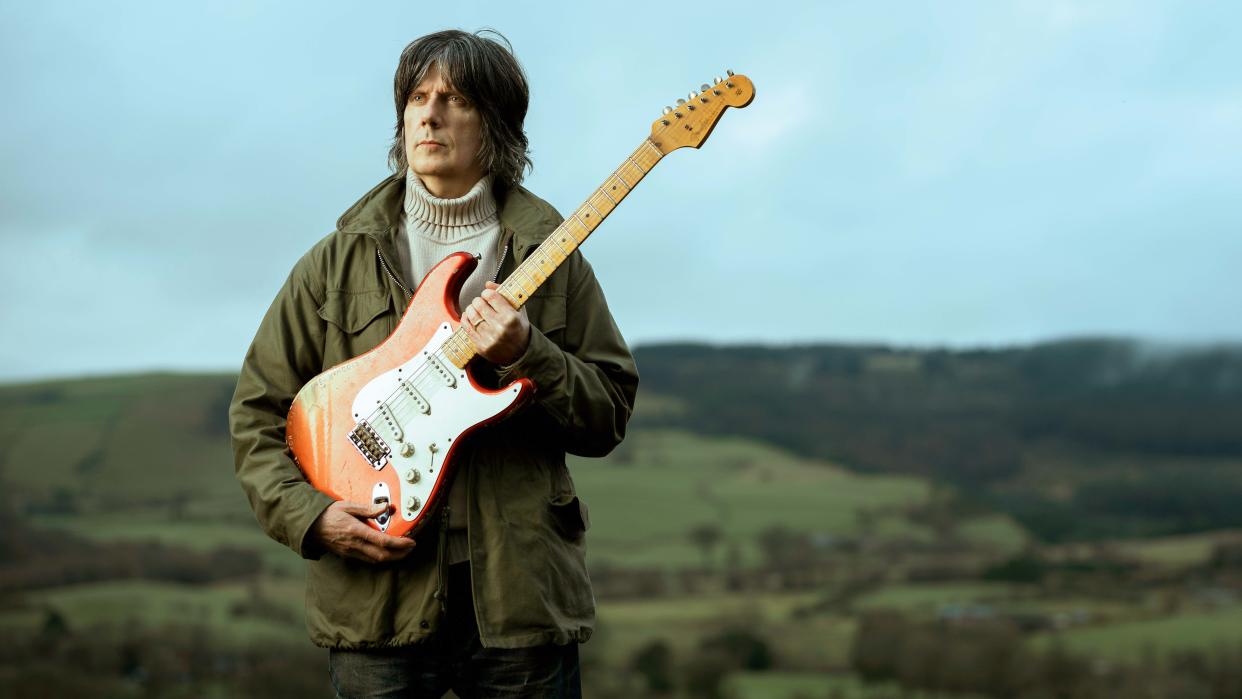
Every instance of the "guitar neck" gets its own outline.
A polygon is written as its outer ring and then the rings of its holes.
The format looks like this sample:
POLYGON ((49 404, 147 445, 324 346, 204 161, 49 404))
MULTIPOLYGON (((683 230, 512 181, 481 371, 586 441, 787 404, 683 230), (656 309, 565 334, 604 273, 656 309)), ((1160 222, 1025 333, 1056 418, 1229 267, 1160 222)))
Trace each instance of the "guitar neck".
MULTIPOLYGON (((498 292, 516 308, 521 308, 530 297, 570 256, 665 155, 649 137, 643 141, 602 184, 587 197, 586 201, 571 213, 560 226, 535 249, 499 287, 498 292)), ((459 327, 443 345, 443 352, 455 366, 464 367, 478 352, 463 328, 459 327)))

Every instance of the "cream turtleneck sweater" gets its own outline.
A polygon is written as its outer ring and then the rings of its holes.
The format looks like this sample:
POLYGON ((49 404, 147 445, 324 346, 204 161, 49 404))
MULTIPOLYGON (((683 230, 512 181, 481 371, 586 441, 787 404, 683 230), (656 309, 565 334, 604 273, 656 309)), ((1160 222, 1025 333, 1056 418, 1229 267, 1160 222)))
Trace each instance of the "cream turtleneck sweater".
MULTIPOLYGON (((409 288, 413 289, 434 266, 450 254, 461 251, 481 256, 478 266, 463 284, 459 297, 459 305, 463 309, 484 291, 486 281, 492 280, 499 264, 497 246, 500 234, 497 205, 492 192, 493 177, 486 175, 462 197, 453 199, 435 197, 412 171, 407 169, 405 198, 397 248, 409 288)), ((450 509, 448 555, 451 564, 469 559, 469 550, 465 530, 467 523, 465 482, 460 469, 455 473, 447 496, 450 509)))
POLYGON ((493 178, 490 174, 482 178, 463 197, 452 199, 437 197, 430 193, 412 170, 407 170, 405 199, 399 235, 398 254, 412 290, 434 266, 450 254, 461 251, 482 255, 476 270, 465 280, 458 300, 463 308, 482 293, 486 281, 493 279, 499 262, 497 247, 500 231, 497 207, 492 191, 493 178))

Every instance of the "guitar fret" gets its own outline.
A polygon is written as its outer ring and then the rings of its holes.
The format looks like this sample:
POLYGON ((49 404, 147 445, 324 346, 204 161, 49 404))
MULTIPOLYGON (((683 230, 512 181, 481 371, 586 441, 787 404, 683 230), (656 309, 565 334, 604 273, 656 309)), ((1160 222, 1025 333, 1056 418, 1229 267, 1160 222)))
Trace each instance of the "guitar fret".
POLYGON ((634 178, 635 182, 639 181, 647 173, 631 158, 626 161, 623 167, 627 166, 631 166, 639 172, 638 176, 634 178))
POLYGON ((608 192, 601 188, 597 192, 601 193, 610 200, 614 208, 619 202, 611 196, 608 192))
POLYGON ((623 178, 622 178, 619 171, 614 172, 614 177, 622 182, 623 187, 628 191, 632 189, 632 186, 623 178))
POLYGON ((602 218, 597 210, 587 200, 578 210, 578 215, 591 225, 592 231, 598 224, 598 223, 602 218), (594 211, 595 217, 594 219, 591 218, 592 212, 586 210, 589 208, 594 211))
POLYGON ((567 219, 563 225, 565 226, 567 232, 572 236, 573 236, 577 244, 581 244, 589 234, 591 231, 575 218, 571 216, 571 218, 567 219), (571 222, 579 226, 583 226, 583 230, 581 233, 573 231, 570 227, 571 222))
POLYGON ((517 271, 521 273, 526 278, 527 283, 522 285, 524 292, 528 295, 533 292, 534 288, 542 283, 543 279, 537 279, 533 273, 533 269, 529 265, 529 259, 528 262, 520 266, 517 271))
POLYGON ((567 235, 558 232, 554 232, 547 240, 552 242, 560 251, 564 258, 568 258, 572 251, 572 250, 566 248, 561 244, 567 240, 567 235))
POLYGON ((610 206, 603 196, 602 198, 598 191, 588 197, 587 202, 595 209, 601 220, 609 213, 610 213, 614 207, 610 206))
POLYGON ((578 212, 574 212, 573 219, 577 221, 583 227, 586 233, 582 236, 584 240, 594 229, 594 227, 589 225, 584 221, 582 219, 578 212))
POLYGON ((547 278, 547 274, 544 273, 538 261, 543 258, 538 255, 536 250, 536 254, 532 255, 528 260, 529 267, 526 271, 527 276, 535 282, 535 286, 542 284, 547 278))
POLYGON ((628 194, 629 188, 625 185, 623 180, 618 177, 615 171, 608 179, 614 181, 610 188, 615 191, 619 188, 616 182, 621 182, 621 187, 618 193, 619 198, 623 198, 628 194))
POLYGON ((640 148, 645 146, 647 148, 656 152, 654 157, 657 162, 664 155, 649 139, 645 140, 640 148))

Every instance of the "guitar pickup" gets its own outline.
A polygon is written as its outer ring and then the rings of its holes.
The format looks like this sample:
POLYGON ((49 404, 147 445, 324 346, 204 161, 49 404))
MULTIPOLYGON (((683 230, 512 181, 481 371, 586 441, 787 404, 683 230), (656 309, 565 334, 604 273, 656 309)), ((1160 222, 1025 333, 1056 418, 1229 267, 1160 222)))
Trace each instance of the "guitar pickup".
POLYGON ((393 437, 399 442, 404 441, 404 433, 396 416, 386 403, 380 403, 378 410, 379 414, 383 417, 393 437))
POLYGON ((425 352, 427 359, 427 365, 441 378, 445 385, 451 388, 456 388, 456 376, 434 356, 425 352))
POLYGON ((431 410, 431 406, 424 396, 415 388, 409 382, 402 379, 398 381, 399 386, 404 392, 415 404, 420 412, 425 415, 429 414, 431 410))

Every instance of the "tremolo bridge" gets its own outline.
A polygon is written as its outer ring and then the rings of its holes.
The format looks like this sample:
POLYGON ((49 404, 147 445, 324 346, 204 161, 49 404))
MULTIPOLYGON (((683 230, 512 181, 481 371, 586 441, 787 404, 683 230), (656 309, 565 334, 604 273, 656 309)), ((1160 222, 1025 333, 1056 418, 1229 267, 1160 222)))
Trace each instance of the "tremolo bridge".
POLYGON ((348 435, 349 440, 374 469, 379 470, 388 462, 391 455, 391 450, 387 444, 374 429, 363 419, 348 435))

